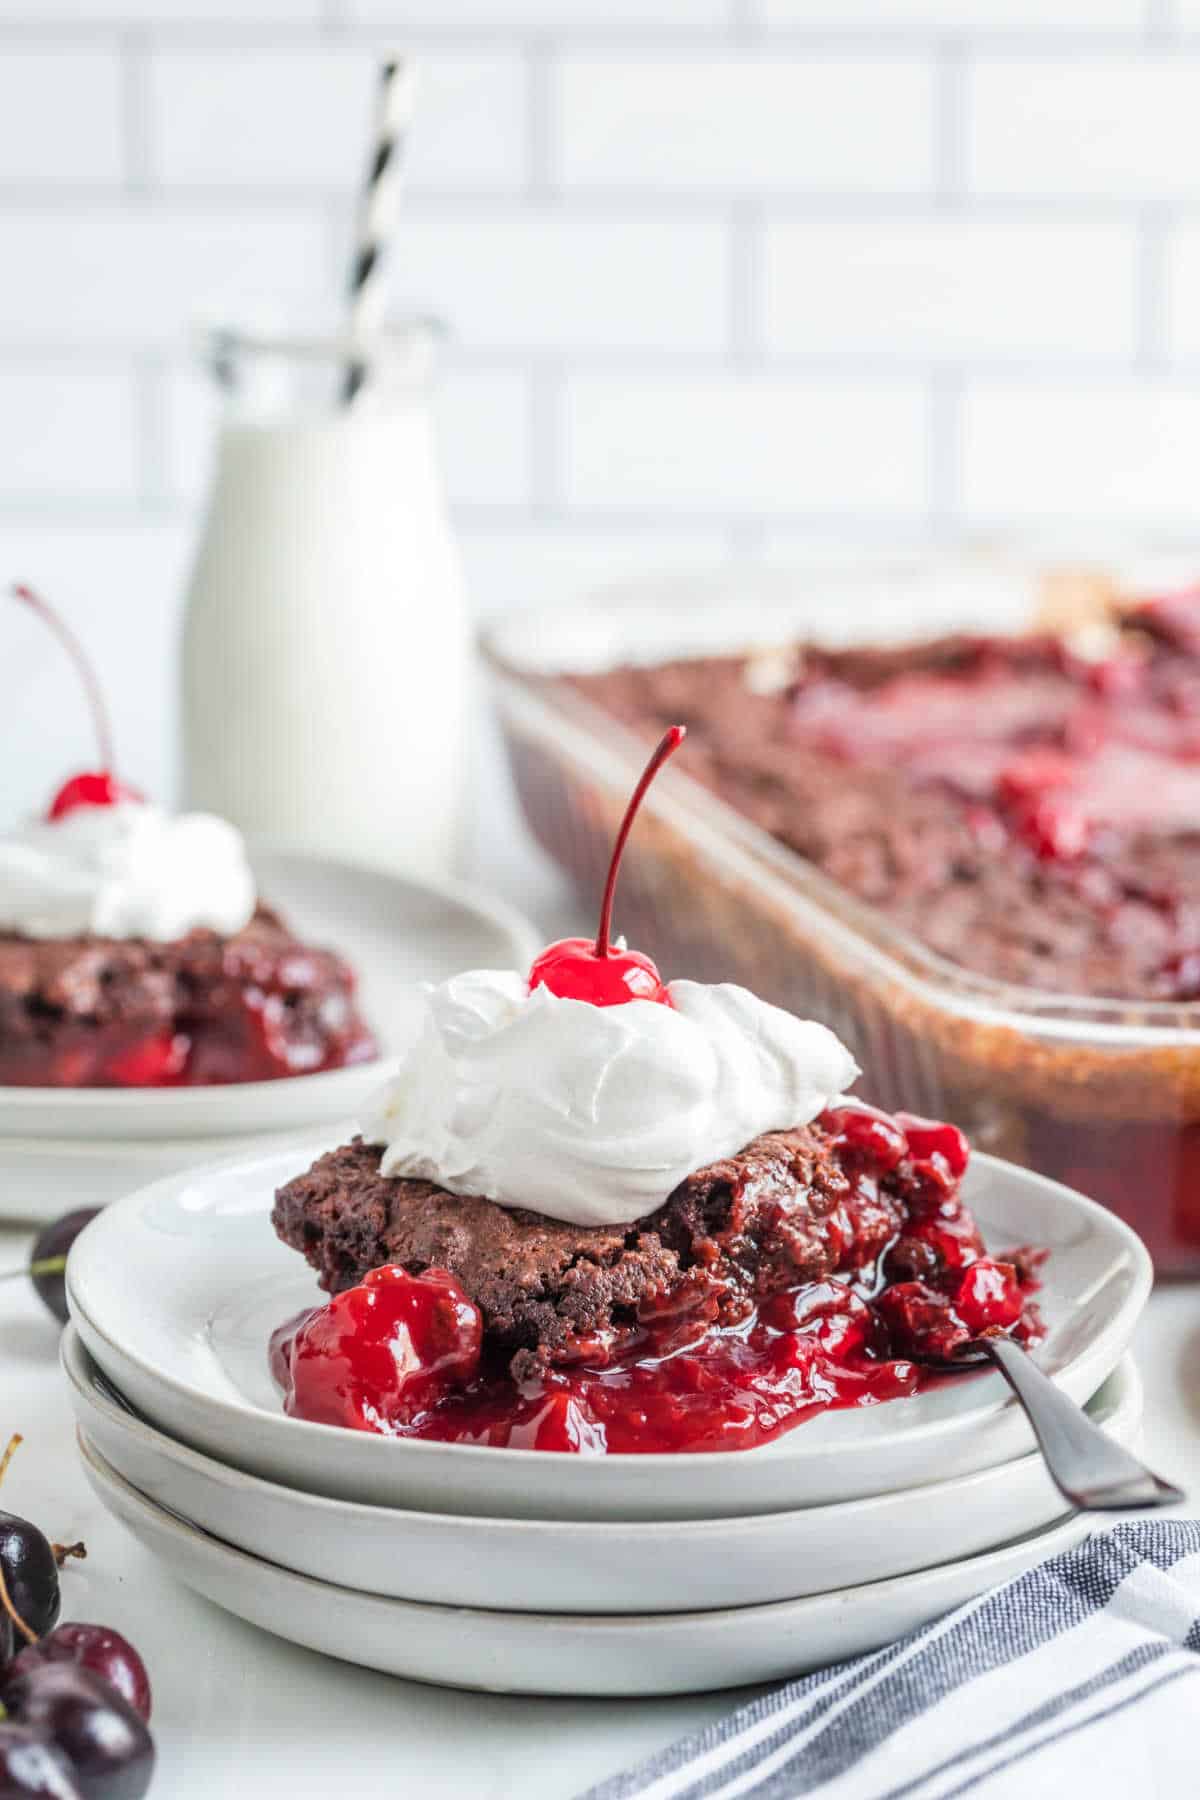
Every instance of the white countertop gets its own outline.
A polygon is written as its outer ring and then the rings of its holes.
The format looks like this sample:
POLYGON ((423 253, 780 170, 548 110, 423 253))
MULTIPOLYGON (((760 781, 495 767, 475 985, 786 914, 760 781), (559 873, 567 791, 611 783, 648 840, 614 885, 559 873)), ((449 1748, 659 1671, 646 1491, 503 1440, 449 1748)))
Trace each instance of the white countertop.
MULTIPOLYGON (((23 1280, 0 1286, 0 1367, 5 1377, 0 1439, 15 1429, 27 1438, 4 1483, 3 1505, 32 1518, 59 1541, 85 1540, 89 1559, 64 1571, 64 1615, 108 1624, 128 1635, 145 1656, 154 1685, 160 1772, 152 1793, 170 1800, 211 1800, 222 1792, 268 1800, 324 1800, 341 1790, 367 1800, 409 1793, 430 1800, 471 1795, 472 1800, 567 1800, 592 1782, 731 1709, 739 1696, 728 1694, 649 1702, 507 1699, 424 1687, 334 1662, 243 1624, 187 1591, 110 1519, 92 1496, 75 1456, 73 1426, 56 1362, 57 1329, 23 1280)), ((1200 1499, 1200 1311, 1193 1286, 1176 1286, 1154 1296, 1135 1345, 1147 1388, 1146 1452, 1150 1460, 1200 1499)), ((491 862, 493 884, 553 926, 552 937, 579 920, 560 904, 554 879, 510 843, 510 857, 491 862)), ((0 1227, 0 1269, 22 1265, 30 1233, 0 1227)), ((63 1212, 83 1201, 64 1192, 63 1212)))

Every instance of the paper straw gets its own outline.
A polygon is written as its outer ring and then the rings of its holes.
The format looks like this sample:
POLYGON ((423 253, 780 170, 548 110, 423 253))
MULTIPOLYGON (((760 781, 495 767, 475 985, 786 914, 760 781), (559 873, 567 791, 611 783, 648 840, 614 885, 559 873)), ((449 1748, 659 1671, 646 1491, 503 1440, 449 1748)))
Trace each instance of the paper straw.
MULTIPOLYGON (((349 335, 352 346, 362 346, 381 329, 388 297, 388 262, 394 230, 401 176, 412 113, 413 65, 410 58, 397 54, 386 57, 380 68, 373 150, 361 201, 349 286, 349 335)), ((368 362, 356 356, 347 364, 343 385, 343 401, 352 403, 366 379, 368 362)))

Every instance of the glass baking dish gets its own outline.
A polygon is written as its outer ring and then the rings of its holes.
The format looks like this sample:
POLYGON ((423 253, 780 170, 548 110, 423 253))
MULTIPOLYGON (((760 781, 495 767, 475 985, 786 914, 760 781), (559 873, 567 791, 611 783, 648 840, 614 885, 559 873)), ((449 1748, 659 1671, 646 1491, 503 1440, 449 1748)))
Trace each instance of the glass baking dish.
MULTIPOLYGON (((676 761, 653 786, 625 855, 618 900, 619 928, 669 974, 740 982, 786 1008, 826 1020, 853 1049, 864 1071, 861 1091, 883 1106, 954 1119, 979 1147, 1034 1168, 1103 1201, 1141 1233, 1163 1275, 1200 1275, 1200 1004, 1065 998, 996 982, 943 959, 690 778, 676 761)), ((798 576, 677 584, 594 598, 578 609, 508 614, 485 630, 483 648, 518 793, 534 835, 588 896, 599 894, 617 823, 645 757, 647 744, 571 689, 563 674, 692 655, 769 651, 793 642, 895 642, 953 628, 1019 630, 1033 624, 1047 597, 1071 603, 1073 577, 1047 582, 1019 566, 955 561, 882 566, 867 575, 829 569, 798 576)))

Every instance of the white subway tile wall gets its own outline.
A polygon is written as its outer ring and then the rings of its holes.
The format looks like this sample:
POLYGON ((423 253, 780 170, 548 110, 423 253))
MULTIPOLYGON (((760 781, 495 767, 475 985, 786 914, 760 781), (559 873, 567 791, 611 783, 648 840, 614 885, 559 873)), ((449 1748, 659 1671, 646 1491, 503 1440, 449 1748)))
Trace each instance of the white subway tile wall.
POLYGON ((422 66, 394 281, 397 306, 441 314, 451 327, 438 412, 450 490, 478 608, 577 595, 599 579, 757 554, 774 561, 837 538, 872 546, 1061 527, 1200 536, 1200 0, 71 0, 0 0, 0 531, 13 572, 59 584, 75 607, 86 593, 153 581, 168 644, 207 463, 216 403, 194 361, 196 326, 212 319, 329 320, 338 304, 378 46, 406 42, 422 66))
POLYGON ((793 514, 802 510, 845 516, 850 527, 859 507, 889 519, 920 511, 928 501, 929 401, 923 384, 915 378, 883 375, 872 379, 788 376, 775 372, 626 377, 579 373, 567 378, 564 413, 564 470, 567 502, 586 512, 596 508, 630 513, 647 504, 669 514, 704 514, 726 507, 742 513, 793 514))
POLYGON ((115 187, 123 177, 122 64, 116 49, 23 48, 8 43, 0 57, 0 178, 6 188, 27 184, 35 194, 52 184, 67 183, 115 187), (70 119, 69 130, 63 131, 64 115, 70 119))

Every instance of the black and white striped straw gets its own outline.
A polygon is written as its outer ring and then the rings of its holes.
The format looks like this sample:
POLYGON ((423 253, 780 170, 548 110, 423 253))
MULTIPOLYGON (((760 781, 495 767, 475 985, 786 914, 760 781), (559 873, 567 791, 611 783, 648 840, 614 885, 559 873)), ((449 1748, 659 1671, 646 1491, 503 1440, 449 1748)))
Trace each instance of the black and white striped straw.
MULTIPOLYGON (((400 184, 412 112, 414 66, 411 59, 398 53, 386 56, 380 67, 374 140, 360 208, 349 286, 349 338, 354 349, 363 348, 382 326, 387 304, 388 264, 394 231, 400 184)), ((343 402, 351 404, 364 384, 368 370, 367 357, 352 355, 346 366, 343 382, 343 402)))

